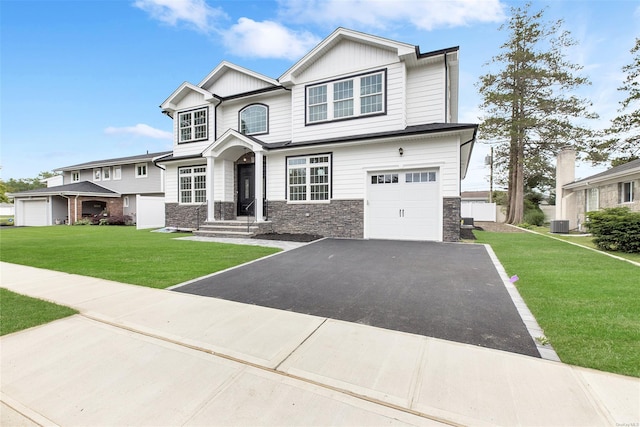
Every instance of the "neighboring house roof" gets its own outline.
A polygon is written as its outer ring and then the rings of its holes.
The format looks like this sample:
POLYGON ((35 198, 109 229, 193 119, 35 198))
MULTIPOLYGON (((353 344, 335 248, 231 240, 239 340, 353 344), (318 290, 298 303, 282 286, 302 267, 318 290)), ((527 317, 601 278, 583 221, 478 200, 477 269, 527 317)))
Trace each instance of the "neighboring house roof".
POLYGON ((120 197, 120 194, 96 184, 88 181, 83 181, 79 182, 51 187, 42 188, 15 193, 8 193, 7 195, 14 198, 30 197, 35 196, 51 196, 55 195, 72 196, 89 196, 112 197, 120 197))
POLYGON ((585 187, 602 182, 614 179, 623 178, 635 174, 640 174, 640 159, 637 159, 610 169, 606 171, 581 179, 563 186, 563 188, 570 189, 585 187))
POLYGON ((164 152, 148 153, 141 155, 132 156, 101 160, 93 161, 60 168, 56 169, 56 171, 70 171, 98 167, 118 165, 131 164, 148 161, 152 161, 154 158, 172 153, 172 151, 162 151, 164 152))

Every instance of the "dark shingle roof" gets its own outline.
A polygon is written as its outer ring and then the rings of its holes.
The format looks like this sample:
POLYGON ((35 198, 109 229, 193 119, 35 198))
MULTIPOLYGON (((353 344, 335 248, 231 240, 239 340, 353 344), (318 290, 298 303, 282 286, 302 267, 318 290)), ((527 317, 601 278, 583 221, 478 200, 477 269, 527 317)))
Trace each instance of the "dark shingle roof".
POLYGON ((605 171, 573 182, 567 185, 575 184, 588 181, 599 180, 605 178, 610 175, 617 175, 624 172, 628 171, 632 171, 633 169, 640 168, 640 159, 637 159, 626 163, 612 168, 605 171))
POLYGON ((64 171, 93 168, 94 167, 118 164, 130 164, 142 161, 149 161, 153 158, 173 153, 170 151, 164 151, 162 152, 150 153, 139 155, 124 157, 92 161, 74 165, 62 167, 55 170, 64 171))
POLYGON ((12 197, 39 195, 45 196, 46 195, 94 195, 115 196, 119 196, 118 193, 88 181, 82 181, 80 182, 74 183, 50 187, 35 189, 17 193, 11 193, 12 197))

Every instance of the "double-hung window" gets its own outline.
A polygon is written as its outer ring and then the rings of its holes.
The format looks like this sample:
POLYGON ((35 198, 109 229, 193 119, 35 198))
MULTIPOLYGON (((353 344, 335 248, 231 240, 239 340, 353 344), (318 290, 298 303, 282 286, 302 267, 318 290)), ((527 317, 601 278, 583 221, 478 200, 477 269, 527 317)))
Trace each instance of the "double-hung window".
POLYGON ((111 169, 110 167, 106 167, 102 169, 102 179, 106 181, 111 179, 111 169))
POLYGON ((138 178, 146 178, 147 176, 147 163, 140 163, 135 165, 135 177, 138 178))
POLYGON ((179 190, 180 204, 187 204, 202 203, 206 202, 206 166, 195 166, 193 167, 185 167, 179 168, 179 190))
POLYGON ((382 114, 386 112, 385 97, 386 71, 382 70, 332 81, 307 86, 306 98, 307 110, 306 123, 309 124, 360 117, 375 114, 382 114))
POLYGON ((78 171, 72 171, 71 174, 71 182, 79 182, 80 180, 80 172, 78 171))
POLYGON ((588 212, 598 210, 599 206, 599 192, 598 188, 592 188, 585 190, 586 194, 586 202, 585 211, 588 212))
POLYGON ((207 108, 203 108, 201 109, 184 112, 178 114, 179 138, 179 143, 189 142, 206 139, 207 137, 207 108))
POLYGON ((628 203, 633 202, 634 198, 634 181, 620 183, 620 188, 619 192, 620 196, 620 203, 628 203))
POLYGON ((258 104, 253 104, 242 109, 239 114, 239 118, 240 122, 239 127, 241 133, 247 135, 263 134, 268 133, 268 109, 266 105, 258 104))
POLYGON ((288 199, 293 202, 302 201, 328 201, 330 197, 331 173, 331 154, 316 155, 300 157, 291 157, 287 159, 288 193, 288 199))
POLYGON ((120 166, 114 166, 113 171, 113 179, 116 180, 120 180, 122 176, 122 167, 120 166))

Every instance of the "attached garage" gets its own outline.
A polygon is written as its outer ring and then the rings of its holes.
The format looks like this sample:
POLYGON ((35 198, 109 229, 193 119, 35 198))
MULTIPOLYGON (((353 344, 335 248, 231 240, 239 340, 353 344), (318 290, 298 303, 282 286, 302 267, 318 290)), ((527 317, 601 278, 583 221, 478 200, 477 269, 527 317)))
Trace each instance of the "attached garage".
POLYGON ((426 240, 442 241, 442 227, 441 218, 442 206, 438 169, 413 169, 404 170, 373 172, 368 174, 367 183, 366 226, 366 237, 377 239, 426 240))
POLYGON ((15 224, 19 226, 45 226, 50 225, 49 218, 49 208, 47 198, 39 198, 37 199, 29 199, 19 200, 17 203, 16 216, 16 220, 15 224))

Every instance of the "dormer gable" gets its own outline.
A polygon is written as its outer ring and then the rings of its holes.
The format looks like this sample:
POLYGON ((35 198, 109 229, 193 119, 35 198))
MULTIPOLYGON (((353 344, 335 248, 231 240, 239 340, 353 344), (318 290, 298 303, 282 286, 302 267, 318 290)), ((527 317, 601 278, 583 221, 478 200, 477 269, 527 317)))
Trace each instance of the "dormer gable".
POLYGON ((345 41, 366 45, 393 53, 399 60, 403 61, 415 58, 418 50, 416 46, 400 42, 343 28, 339 28, 331 34, 288 70, 278 79, 280 83, 286 87, 290 87, 296 84, 296 80, 304 71, 338 45, 345 41))
POLYGON ((222 98, 281 86, 277 80, 271 78, 226 61, 223 61, 198 84, 198 87, 214 94, 218 97, 222 98))
POLYGON ((176 89, 160 106, 163 112, 171 115, 179 109, 180 102, 189 94, 194 94, 197 96, 202 96, 203 102, 213 102, 215 98, 213 94, 199 87, 185 81, 181 86, 176 89))

